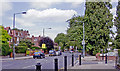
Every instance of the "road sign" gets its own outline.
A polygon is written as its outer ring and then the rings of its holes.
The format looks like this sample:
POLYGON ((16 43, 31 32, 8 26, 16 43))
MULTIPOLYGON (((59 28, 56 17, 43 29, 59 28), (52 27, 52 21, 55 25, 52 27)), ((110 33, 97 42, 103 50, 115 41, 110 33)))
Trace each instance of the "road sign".
POLYGON ((42 44, 42 48, 46 48, 46 44, 42 44))
POLYGON ((82 45, 86 44, 85 43, 84 39, 82 42, 82 45))

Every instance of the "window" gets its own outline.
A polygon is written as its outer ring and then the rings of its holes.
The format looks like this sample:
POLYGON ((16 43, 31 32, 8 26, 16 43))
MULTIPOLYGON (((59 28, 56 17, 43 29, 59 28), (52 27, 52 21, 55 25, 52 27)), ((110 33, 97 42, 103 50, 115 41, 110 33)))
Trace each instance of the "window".
POLYGON ((35 38, 34 41, 37 41, 37 38, 35 38))
POLYGON ((8 34, 10 34, 10 28, 8 31, 8 34))

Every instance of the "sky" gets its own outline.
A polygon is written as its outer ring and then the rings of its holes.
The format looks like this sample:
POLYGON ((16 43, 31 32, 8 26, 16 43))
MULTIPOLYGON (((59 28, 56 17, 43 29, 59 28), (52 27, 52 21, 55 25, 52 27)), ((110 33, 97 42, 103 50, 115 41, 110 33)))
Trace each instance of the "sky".
MULTIPOLYGON (((37 37, 38 35, 43 36, 43 28, 45 28, 45 36, 47 36, 54 40, 58 33, 65 33, 66 35, 66 31, 68 26, 68 22, 65 22, 69 19, 72 18, 75 13, 76 16, 81 15, 79 16, 84 16, 85 6, 85 0, 76 0, 76 2, 73 0, 57 0, 59 1, 53 0, 49 1, 33 0, 20 1, 20 0, 17 1, 13 0, 5 0, 3 1, 2 1, 0 6, 0 10, 2 10, 1 14, 0 12, 0 17, 2 20, 2 25, 6 27, 7 27, 11 26, 9 27, 13 28, 13 14, 16 13, 27 12, 27 14, 16 14, 16 18, 15 27, 19 29, 29 30, 29 32, 31 36, 33 35, 37 37), (52 28, 53 29, 48 29, 48 28, 52 28)), ((111 5, 112 3, 113 8, 110 10, 114 17, 116 16, 116 12, 117 0, 112 0, 111 5)), ((115 26, 114 25, 112 29, 115 33, 116 29, 115 26)))

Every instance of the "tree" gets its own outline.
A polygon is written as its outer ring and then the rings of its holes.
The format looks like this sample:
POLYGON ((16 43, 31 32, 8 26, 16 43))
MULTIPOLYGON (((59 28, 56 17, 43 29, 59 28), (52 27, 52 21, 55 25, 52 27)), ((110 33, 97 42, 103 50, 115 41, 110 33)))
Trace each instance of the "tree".
POLYGON ((83 37, 82 33, 83 29, 82 30, 83 23, 84 21, 85 27, 85 33, 86 51, 92 52, 90 53, 94 55, 99 52, 100 52, 101 49, 106 49, 109 41, 110 39, 109 35, 110 33, 110 29, 113 25, 112 18, 113 20, 113 16, 110 12, 111 7, 112 9, 112 5, 108 2, 86 2, 85 6, 86 5, 85 15, 83 17, 77 16, 79 17, 73 17, 72 19, 68 20, 69 22, 69 28, 67 32, 67 35, 69 35, 69 33, 73 33, 69 36, 71 37, 70 40, 77 40, 79 46, 80 43, 79 49, 82 45, 81 44, 83 37), (76 20, 78 21, 80 22, 76 22, 76 20))
POLYGON ((27 47, 28 48, 33 47, 31 46, 35 44, 30 41, 26 39, 27 40, 21 41, 20 42, 26 43, 27 47))
POLYGON ((7 32, 6 29, 5 31, 3 26, 0 26, 0 40, 2 43, 0 45, 3 45, 1 46, 0 46, 0 50, 2 50, 2 55, 5 56, 9 54, 9 48, 10 50, 9 46, 9 42, 8 44, 9 39, 11 39, 11 38, 7 32))
POLYGON ((26 45, 25 41, 20 41, 20 44, 19 42, 18 46, 15 47, 16 54, 17 53, 25 53, 27 49, 27 45, 26 45))
POLYGON ((64 46, 66 49, 66 45, 68 41, 68 37, 65 36, 67 35, 63 33, 59 33, 54 40, 55 43, 58 43, 59 47, 60 45, 62 49, 63 48, 64 50, 64 46), (61 45, 62 43, 62 46, 61 45))
MULTIPOLYGON (((16 49, 16 53, 25 53, 27 49, 28 48, 32 48, 33 43, 31 41, 27 40, 21 40, 19 44, 17 44, 19 45, 15 47, 16 49)), ((33 46, 33 48, 34 48, 34 47, 33 46)))
POLYGON ((42 44, 46 44, 47 49, 48 51, 52 49, 54 49, 54 44, 53 40, 48 37, 42 37, 39 42, 39 46, 42 47, 42 44))
POLYGON ((116 43, 115 47, 119 49, 120 49, 120 1, 118 2, 117 11, 116 12, 117 16, 115 20, 115 25, 117 29, 117 33, 116 31, 117 35, 115 39, 115 45, 116 43))
POLYGON ((111 29, 113 25, 112 18, 113 20, 113 16, 110 12, 111 7, 112 9, 112 5, 108 2, 86 2, 86 7, 84 19, 85 24, 86 28, 85 26, 86 33, 85 31, 86 36, 86 40, 88 40, 85 42, 88 42, 86 46, 86 47, 91 45, 92 49, 90 50, 93 50, 93 54, 97 54, 95 53, 100 52, 101 49, 106 49, 109 41, 110 39, 109 35, 110 33, 110 27, 111 29))

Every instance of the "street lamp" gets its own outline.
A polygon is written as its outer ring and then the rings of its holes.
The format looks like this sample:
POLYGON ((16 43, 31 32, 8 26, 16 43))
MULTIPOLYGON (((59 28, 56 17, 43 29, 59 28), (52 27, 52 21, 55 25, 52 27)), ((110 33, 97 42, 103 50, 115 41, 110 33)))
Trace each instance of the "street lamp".
POLYGON ((85 33, 84 26, 84 22, 75 20, 75 22, 82 22, 83 24, 83 39, 82 43, 83 47, 83 59, 85 55, 85 39, 84 41, 85 37, 85 33))
POLYGON ((15 57, 15 45, 14 38, 15 30, 14 32, 15 28, 15 15, 18 14, 26 14, 26 12, 23 12, 19 13, 14 13, 13 18, 13 60, 15 57))
POLYGON ((53 29, 51 28, 43 28, 43 37, 45 37, 44 32, 45 34, 45 29, 53 29))

